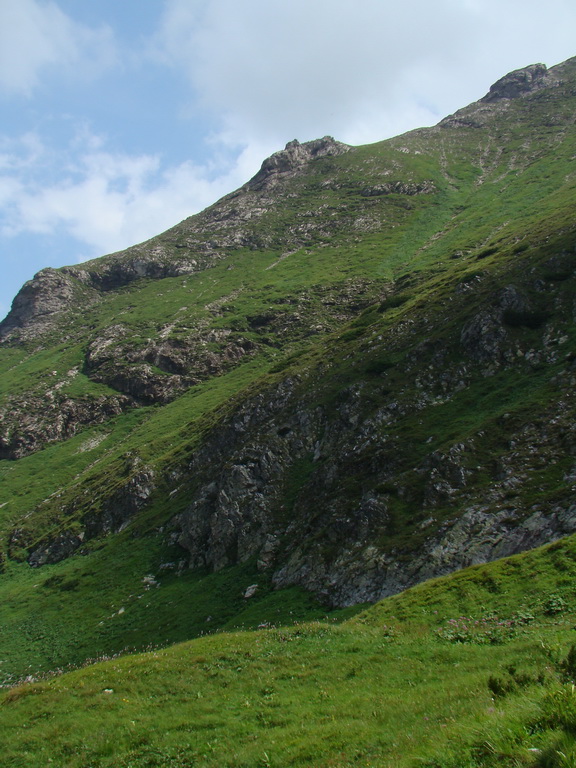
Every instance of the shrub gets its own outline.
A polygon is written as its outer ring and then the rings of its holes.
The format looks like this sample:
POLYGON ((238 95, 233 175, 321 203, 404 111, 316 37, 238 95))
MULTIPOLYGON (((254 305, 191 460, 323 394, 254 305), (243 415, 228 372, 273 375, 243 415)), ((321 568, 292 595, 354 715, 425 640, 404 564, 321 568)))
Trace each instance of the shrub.
POLYGON ((542 607, 545 614, 550 616, 557 615, 564 612, 567 608, 567 603, 561 596, 556 593, 553 593, 547 598, 542 607))
POLYGON ((567 656, 565 660, 561 663, 561 667, 563 672, 567 679, 573 682, 576 681, 576 646, 573 644, 570 648, 567 656))
POLYGON ((456 619, 450 619, 444 626, 437 629, 436 634, 439 639, 457 643, 499 644, 515 636, 519 632, 519 627, 527 623, 525 614, 521 616, 516 615, 508 619, 503 619, 494 614, 488 614, 478 619, 463 616, 456 619))
POLYGON ((514 682, 511 678, 507 678, 507 679, 497 676, 490 675, 487 682, 487 686, 494 696, 502 698, 516 689, 516 686, 514 682))

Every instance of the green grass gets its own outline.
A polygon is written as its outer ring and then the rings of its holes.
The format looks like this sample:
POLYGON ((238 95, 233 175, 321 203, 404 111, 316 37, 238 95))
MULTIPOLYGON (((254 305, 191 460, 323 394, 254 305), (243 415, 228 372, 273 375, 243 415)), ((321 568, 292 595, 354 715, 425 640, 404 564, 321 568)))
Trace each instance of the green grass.
MULTIPOLYGON (((320 341, 285 363, 288 367, 269 376, 275 358, 260 357, 191 390, 166 407, 135 410, 102 427, 82 433, 71 440, 15 462, 2 462, 0 468, 11 487, 9 502, 2 510, 5 531, 18 524, 31 533, 30 545, 64 528, 76 525, 80 515, 124 482, 126 456, 135 454, 161 472, 185 465, 190 455, 218 421, 227 417, 239 401, 265 390, 286 372, 300 376, 301 403, 309 399, 328 410, 339 407, 341 392, 347 385, 362 381, 366 415, 381 404, 381 388, 400 392, 407 384, 404 356, 409 348, 402 339, 394 345, 369 346, 369 339, 395 328, 395 322, 407 318, 419 319, 423 311, 431 312, 419 286, 410 299, 380 314, 372 307, 360 314, 349 330, 320 341), (317 382, 317 372, 330 355, 331 376, 317 382), (368 343, 368 351, 361 354, 362 368, 355 368, 355 353, 368 343), (385 365, 364 375, 367 366, 385 361, 385 365), (103 435, 104 439, 88 451, 81 449, 103 435), (87 498, 84 505, 77 504, 78 497, 87 498)), ((28 594, 18 607, 6 577, 1 585, 6 602, 7 643, 18 645, 18 633, 34 613, 38 600, 55 617, 63 610, 72 627, 77 606, 97 596, 78 629, 91 638, 83 652, 90 656, 129 645, 144 646, 157 629, 157 623, 139 634, 138 627, 147 620, 143 612, 135 609, 131 627, 126 614, 118 623, 118 633, 95 629, 109 607, 108 598, 101 595, 97 577, 84 578, 83 573, 111 572, 121 600, 133 593, 154 562, 157 567, 160 546, 152 532, 184 508, 191 489, 185 483, 180 492, 171 497, 162 484, 151 507, 118 539, 90 542, 89 550, 105 544, 104 550, 90 553, 96 564, 84 558, 74 559, 74 574, 66 582, 78 580, 80 585, 55 599, 32 586, 40 578, 23 566, 13 572, 14 594, 28 594), (126 546, 136 554, 130 568, 120 568, 126 546), (132 533, 149 535, 134 545, 132 533)), ((489 378, 473 380, 467 388, 444 401, 401 418, 395 428, 398 449, 394 460, 404 459, 406 473, 432 450, 443 450, 486 429, 490 439, 481 446, 485 463, 501 452, 511 426, 522 424, 534 411, 544 412, 555 391, 548 381, 559 367, 525 374, 523 369, 504 370, 489 378), (509 417, 505 426, 501 420, 505 413, 509 417)), ((415 529, 423 515, 414 514, 418 501, 389 499, 393 518, 385 549, 415 550, 430 531, 415 529)), ((301 457, 288 472, 282 502, 288 516, 299 498, 306 503, 308 485, 315 468, 309 457, 301 457)), ((353 506, 364 483, 372 481, 365 471, 371 455, 367 451, 348 466, 337 492, 353 506)), ((525 495, 531 504, 562 488, 563 463, 546 479, 542 473, 526 485, 525 495)), ((50 649, 57 633, 48 627, 34 635, 32 647, 23 643, 19 671, 30 652, 41 666, 51 663, 50 649)), ((202 619, 195 613, 195 619, 182 623, 180 631, 161 638, 162 642, 173 642, 199 633, 202 619)), ((72 631, 62 633, 56 656, 59 664, 68 663, 77 635, 72 631)), ((155 609, 170 624, 179 623, 178 599, 155 609)), ((448 508, 435 514, 438 523, 456 512, 448 508)), ((430 293, 436 295, 439 279, 432 274, 430 293)), ((449 322, 441 327, 440 341, 452 327, 449 322)), ((407 478, 417 496, 419 479, 407 478)), ((67 563, 52 568, 66 572, 67 563)), ((441 300, 433 311, 444 312, 441 300)), ((479 489, 486 480, 480 473, 478 479, 479 489)), ((188 587, 172 587, 179 595, 188 587)), ((178 585, 188 584, 187 579, 179 579, 178 585)))
MULTIPOLYGON (((538 765, 534 748, 553 753, 560 742, 567 746, 576 725, 571 689, 565 683, 575 671, 568 660, 576 611, 576 545, 574 536, 549 547, 421 585, 385 601, 340 625, 330 619, 239 633, 224 632, 142 655, 122 656, 42 682, 29 682, 12 688, 2 695, 2 728, 9 737, 4 748, 4 765, 21 768, 41 764, 79 766, 227 766, 408 766, 445 766, 538 765), (506 627, 488 642, 472 630, 468 639, 453 641, 441 630, 459 617, 491 622, 495 613, 506 627), (513 625, 507 619, 520 616, 513 625)), ((285 603, 280 592, 276 604, 285 603)))
POLYGON ((123 453, 125 443, 136 427, 150 417, 149 411, 141 409, 120 416, 104 425, 85 431, 63 443, 46 447, 40 452, 26 457, 16 462, 5 460, 0 462, 0 476, 4 479, 9 490, 3 498, 4 504, 1 511, 3 524, 6 529, 17 522, 24 514, 28 513, 43 502, 48 506, 53 495, 61 492, 65 488, 74 488, 90 471, 94 465, 110 456, 116 450, 123 453))
POLYGON ((97 548, 58 564, 34 570, 25 565, 11 565, 4 574, 0 620, 2 628, 2 664, 0 675, 3 683, 31 674, 82 663, 87 659, 131 649, 163 646, 226 628, 283 624, 330 615, 339 620, 351 612, 330 611, 311 595, 297 587, 273 592, 269 577, 257 571, 254 563, 247 563, 212 574, 188 570, 177 560, 182 551, 166 545, 164 538, 156 533, 137 539, 121 534, 106 548, 97 548), (257 593, 248 600, 244 598, 245 589, 258 583, 257 593))

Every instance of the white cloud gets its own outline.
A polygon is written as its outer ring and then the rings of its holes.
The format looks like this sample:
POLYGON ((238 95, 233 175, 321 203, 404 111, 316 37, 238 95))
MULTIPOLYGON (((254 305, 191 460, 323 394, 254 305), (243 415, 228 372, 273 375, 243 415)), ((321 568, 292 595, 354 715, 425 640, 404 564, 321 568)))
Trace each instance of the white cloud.
POLYGON ((0 235, 8 238, 24 233, 69 235, 88 249, 90 258, 121 249, 155 235, 202 208, 244 181, 251 159, 242 154, 233 166, 217 174, 211 164, 201 166, 186 162, 163 168, 159 157, 144 154, 137 156, 103 151, 104 141, 83 130, 81 142, 77 137, 65 151, 59 153, 44 147, 37 137, 27 136, 25 145, 33 148, 37 164, 30 166, 25 156, 16 154, 22 149, 22 142, 12 142, 12 156, 9 142, 0 140, 0 147, 4 146, 4 168, 0 165, 0 204, 3 210, 0 220, 0 235), (56 167, 59 178, 56 183, 48 182, 56 167), (71 160, 69 155, 80 150, 71 160))
MULTIPOLYGON (((199 7, 182 0, 170 0, 162 31, 164 49, 173 62, 186 70, 193 86, 204 104, 221 115, 228 132, 245 141, 272 136, 279 140, 286 138, 314 138, 327 126, 342 139, 351 118, 357 121, 363 115, 395 106, 403 87, 407 71, 425 58, 432 45, 440 47, 437 4, 419 4, 420 23, 414 26, 414 3, 394 4, 394 12, 390 13, 390 5, 380 0, 364 0, 360 4, 342 0, 294 0, 272 3, 262 0, 248 0, 242 4, 229 0, 214 0, 199 7)), ((456 55, 453 43, 449 50, 456 55)))
POLYGON ((56 3, 39 0, 0 0, 0 90, 9 93, 19 93, 29 95, 39 83, 42 75, 52 67, 69 76, 91 76, 111 64, 115 57, 111 31, 105 25, 99 29, 92 29, 76 22, 60 10, 56 3))
POLYGON ((514 69, 549 57, 551 64, 573 55, 573 31, 576 25, 576 6, 572 0, 550 0, 545 6, 538 0, 435 0, 405 0, 401 3, 386 0, 276 0, 207 0, 199 4, 183 0, 168 0, 158 44, 172 65, 186 72, 200 102, 220 117, 224 137, 234 136, 238 143, 275 140, 277 144, 294 137, 306 139, 330 133, 350 143, 380 139, 424 123, 431 123, 485 93, 492 81, 514 69))

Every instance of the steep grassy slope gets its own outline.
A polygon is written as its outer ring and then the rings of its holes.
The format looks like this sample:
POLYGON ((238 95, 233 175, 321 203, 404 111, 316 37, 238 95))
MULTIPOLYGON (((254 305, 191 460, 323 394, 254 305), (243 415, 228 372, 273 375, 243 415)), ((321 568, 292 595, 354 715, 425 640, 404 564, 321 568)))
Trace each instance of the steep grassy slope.
POLYGON ((430 768, 465 766, 565 766, 573 764, 576 720, 574 647, 576 543, 573 537, 551 546, 424 584, 382 602, 340 626, 326 620, 248 632, 219 634, 145 654, 116 658, 41 682, 31 680, 2 694, 3 765, 21 768, 43 764, 65 765, 71 768, 198 766, 396 766, 426 765, 430 768))
POLYGON ((291 147, 266 162, 261 173, 239 191, 148 243, 79 267, 45 271, 22 291, 1 331, 1 476, 0 525, 5 573, 0 578, 5 680, 133 647, 173 643, 232 624, 319 617, 327 611, 301 588, 333 607, 372 601, 429 577, 532 547, 576 530, 574 398, 575 371, 575 60, 571 60, 513 98, 497 96, 470 106, 436 126, 367 147, 347 148, 328 139, 291 147), (243 598, 248 586, 259 584, 255 598, 243 598))

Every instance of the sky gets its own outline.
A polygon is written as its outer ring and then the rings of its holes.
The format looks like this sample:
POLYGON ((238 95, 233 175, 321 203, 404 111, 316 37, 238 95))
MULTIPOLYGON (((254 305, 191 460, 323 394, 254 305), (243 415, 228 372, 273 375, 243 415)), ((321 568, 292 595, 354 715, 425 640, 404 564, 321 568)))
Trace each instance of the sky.
POLYGON ((576 3, 572 0, 389 0, 86 0, 0 0, 0 318, 6 314, 18 289, 40 269, 73 264, 122 249, 156 235, 246 182, 266 158, 292 140, 306 141, 327 135, 354 145, 374 142, 430 124, 485 95, 491 84, 508 72, 538 62, 552 66, 576 55, 576 3))

